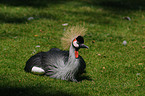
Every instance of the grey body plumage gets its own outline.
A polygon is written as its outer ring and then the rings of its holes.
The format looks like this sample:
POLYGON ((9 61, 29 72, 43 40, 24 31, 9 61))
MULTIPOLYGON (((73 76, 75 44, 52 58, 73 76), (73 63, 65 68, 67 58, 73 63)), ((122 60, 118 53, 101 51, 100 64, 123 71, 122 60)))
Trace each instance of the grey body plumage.
POLYGON ((42 52, 38 53, 30 58, 27 62, 25 67, 25 71, 27 72, 31 72, 32 67, 35 66, 39 67, 43 69, 44 69, 45 73, 43 74, 46 75, 52 78, 60 79, 65 80, 76 81, 74 82, 78 81, 75 79, 78 78, 80 74, 82 74, 84 71, 86 67, 86 64, 82 57, 81 58, 80 54, 78 58, 75 58, 75 47, 74 49, 72 45, 71 46, 69 52, 67 51, 63 51, 59 49, 55 48, 54 48, 47 52, 42 52))
POLYGON ((69 51, 63 51, 57 48, 53 48, 47 52, 42 52, 38 53, 30 58, 26 63, 26 65, 24 69, 27 72, 31 72, 33 67, 35 66, 36 67, 43 68, 41 69, 45 71, 44 72, 43 74, 52 78, 60 79, 65 80, 77 82, 77 78, 83 73, 86 67, 86 64, 82 57, 77 53, 80 48, 88 48, 87 46, 83 44, 84 42, 83 37, 79 36, 73 40, 71 45, 69 51))

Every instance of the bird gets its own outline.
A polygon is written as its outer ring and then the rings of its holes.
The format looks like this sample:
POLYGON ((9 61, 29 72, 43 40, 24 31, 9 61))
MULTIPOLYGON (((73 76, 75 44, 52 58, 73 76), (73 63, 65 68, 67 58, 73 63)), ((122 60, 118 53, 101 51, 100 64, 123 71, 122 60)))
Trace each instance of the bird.
POLYGON ((90 48, 84 44, 84 40, 83 36, 84 36, 86 30, 84 27, 78 26, 70 26, 72 27, 68 27, 68 28, 61 39, 61 42, 65 50, 66 49, 67 49, 69 45, 69 51, 65 51, 57 48, 53 48, 46 52, 40 52, 36 54, 29 58, 27 62, 26 63, 24 70, 27 72, 30 72, 34 74, 41 75, 49 76, 51 78, 59 79, 68 81, 77 82, 78 82, 78 78, 81 77, 79 76, 85 72, 86 64, 84 60, 79 54, 79 49, 84 48, 90 48))

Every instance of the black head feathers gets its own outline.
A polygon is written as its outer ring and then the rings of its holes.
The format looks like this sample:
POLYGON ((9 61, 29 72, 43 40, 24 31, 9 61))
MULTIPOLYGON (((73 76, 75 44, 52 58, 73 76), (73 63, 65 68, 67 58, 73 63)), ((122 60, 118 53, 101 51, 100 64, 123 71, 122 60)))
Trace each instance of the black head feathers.
POLYGON ((78 36, 76 39, 78 43, 79 42, 80 44, 84 43, 84 40, 82 36, 78 36))

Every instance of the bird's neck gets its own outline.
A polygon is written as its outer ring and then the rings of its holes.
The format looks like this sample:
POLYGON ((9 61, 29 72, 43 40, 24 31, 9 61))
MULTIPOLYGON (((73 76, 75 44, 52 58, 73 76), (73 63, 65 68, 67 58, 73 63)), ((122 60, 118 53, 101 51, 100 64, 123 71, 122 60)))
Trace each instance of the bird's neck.
POLYGON ((69 56, 67 64, 64 64, 64 67, 61 67, 57 74, 56 74, 58 79, 59 78, 60 78, 64 80, 71 80, 76 81, 75 75, 76 76, 77 75, 79 68, 80 64, 79 63, 79 58, 78 60, 75 56, 75 51, 76 51, 74 47, 73 46, 72 44, 70 47, 69 54, 69 56))
POLYGON ((69 51, 69 58, 74 59, 78 59, 79 56, 78 49, 74 48, 73 45, 71 45, 69 51))

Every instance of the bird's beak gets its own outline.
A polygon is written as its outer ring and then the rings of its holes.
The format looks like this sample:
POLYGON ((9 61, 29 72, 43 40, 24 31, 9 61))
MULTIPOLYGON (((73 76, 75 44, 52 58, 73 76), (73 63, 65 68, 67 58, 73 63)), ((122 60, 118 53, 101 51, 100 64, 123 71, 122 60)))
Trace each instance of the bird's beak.
POLYGON ((80 46, 78 47, 83 48, 90 48, 84 44, 80 44, 80 46))

